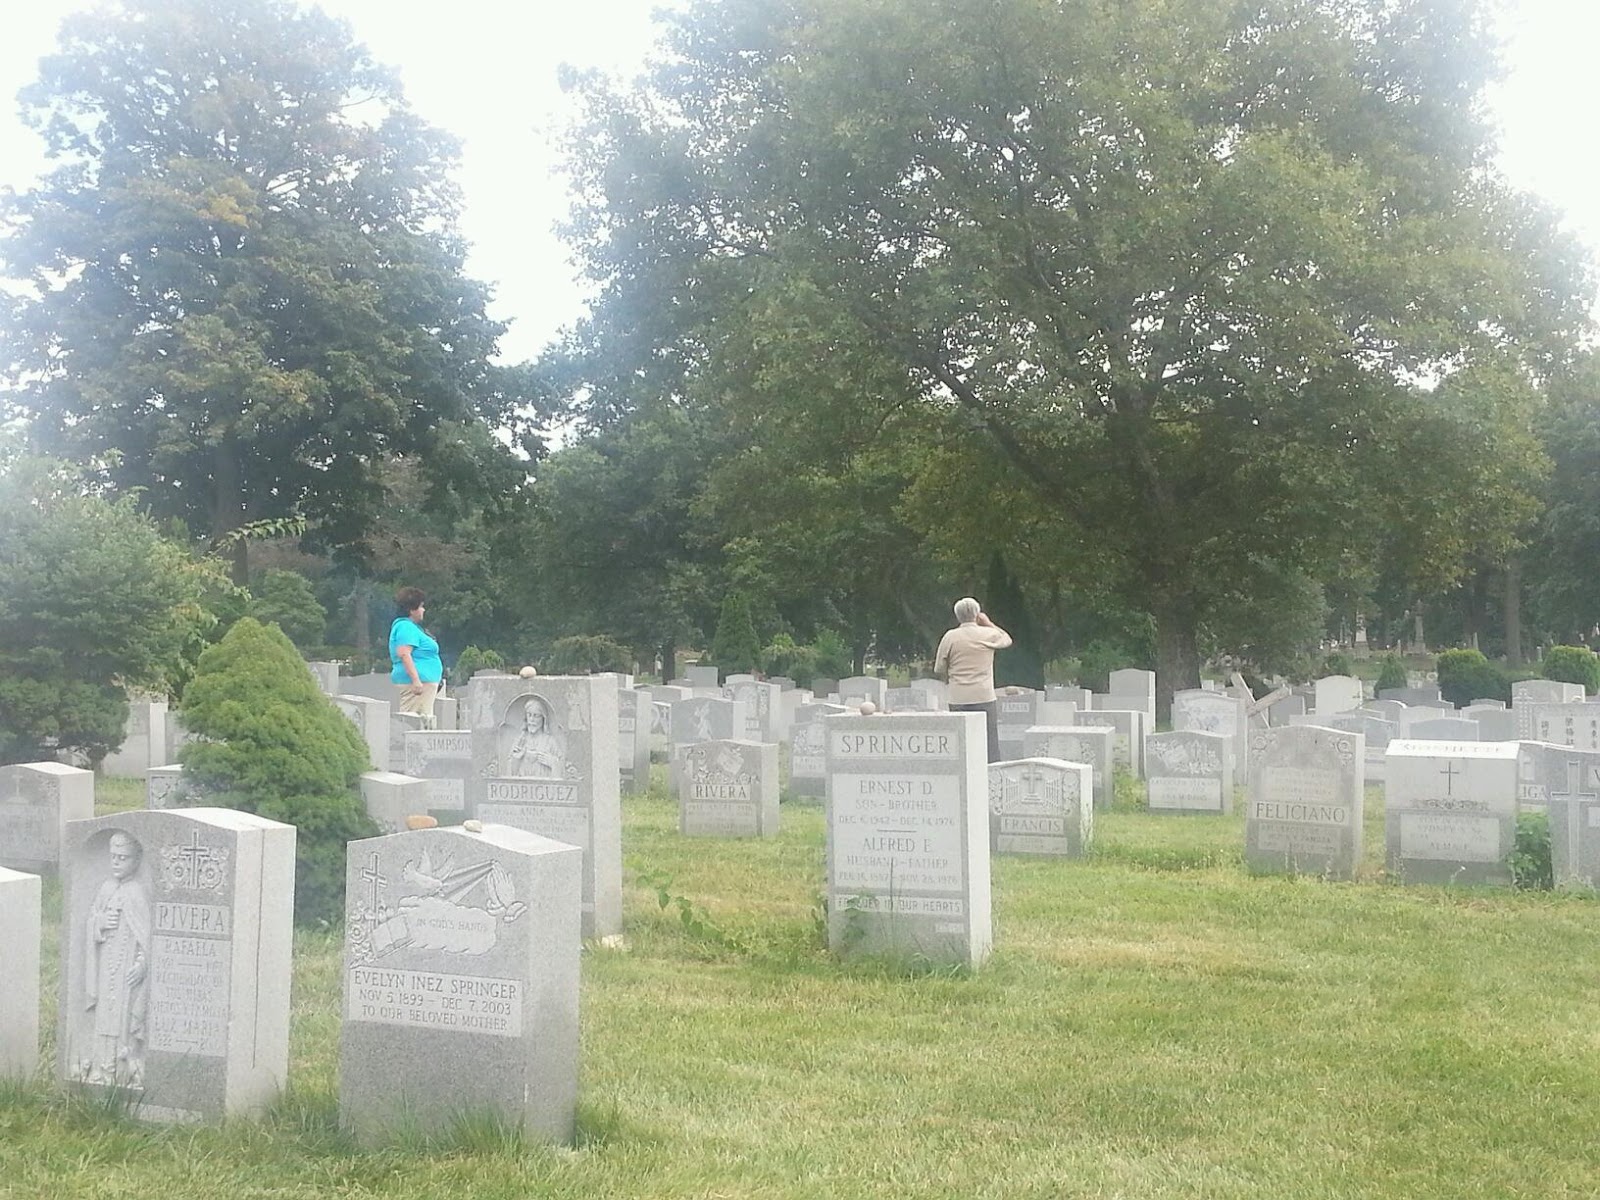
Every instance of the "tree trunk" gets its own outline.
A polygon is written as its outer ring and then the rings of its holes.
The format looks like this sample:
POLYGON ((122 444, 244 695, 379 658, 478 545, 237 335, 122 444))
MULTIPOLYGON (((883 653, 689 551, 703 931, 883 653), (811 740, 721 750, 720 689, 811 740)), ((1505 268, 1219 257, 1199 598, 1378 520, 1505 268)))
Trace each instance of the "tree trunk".
POLYGON ((676 653, 675 638, 667 637, 660 642, 659 651, 661 661, 662 683, 666 684, 676 677, 676 653))
POLYGON ((358 578, 353 597, 353 643, 361 659, 365 662, 370 662, 372 657, 370 603, 370 589, 366 580, 358 578))
POLYGON ((243 587, 249 583, 247 540, 241 536, 224 543, 225 539, 243 525, 238 453, 234 439, 229 435, 222 435, 213 451, 213 495, 212 528, 213 544, 222 547, 231 564, 230 577, 235 585, 243 587))
POLYGON ((1507 561, 1505 572, 1504 616, 1505 636, 1505 653, 1507 665, 1514 668, 1522 666, 1524 662, 1522 642, 1522 626, 1520 613, 1521 593, 1520 557, 1513 555, 1507 561))
POLYGON ((1156 688, 1157 722, 1170 723, 1173 694, 1178 690, 1199 688, 1200 684, 1200 667, 1195 616, 1189 605, 1180 603, 1154 605, 1157 647, 1156 688))

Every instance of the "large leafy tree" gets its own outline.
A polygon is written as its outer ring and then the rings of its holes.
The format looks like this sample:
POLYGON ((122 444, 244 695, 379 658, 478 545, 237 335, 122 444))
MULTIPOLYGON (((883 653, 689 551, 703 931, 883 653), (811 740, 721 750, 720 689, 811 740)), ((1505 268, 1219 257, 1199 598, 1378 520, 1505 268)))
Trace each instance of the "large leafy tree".
POLYGON ((356 548, 384 503, 377 470, 387 456, 410 452, 428 464, 435 487, 511 482, 506 455, 489 428, 519 428, 522 375, 498 371, 489 361, 502 328, 485 315, 486 289, 463 274, 463 246, 454 234, 453 143, 410 112, 394 76, 375 65, 344 24, 284 0, 126 0, 119 8, 70 17, 36 84, 23 93, 24 109, 58 165, 42 186, 13 200, 1 253, 7 272, 34 285, 12 314, 5 354, 24 405, 52 445, 81 459, 98 458, 115 484, 143 488, 151 506, 227 542, 236 552, 235 577, 244 580, 246 539, 225 535, 258 522, 297 513, 324 546, 356 548))
POLYGON ((837 419, 859 424, 909 417, 944 441, 943 471, 977 471, 993 456, 1068 528, 1096 589, 1154 617, 1162 693, 1195 682, 1206 632, 1229 626, 1240 594, 1303 591, 1300 580, 1332 577, 1350 552, 1375 546, 1364 520, 1385 491, 1405 485, 1418 546, 1437 546, 1421 517, 1498 488, 1491 429, 1431 385, 1465 370, 1540 371, 1563 353, 1585 313, 1582 282, 1553 249, 1547 223, 1494 178, 1479 98, 1493 59, 1476 6, 1464 0, 1125 0, 699 0, 675 24, 664 64, 644 91, 614 92, 593 81, 573 170, 592 202, 573 230, 602 290, 591 330, 637 372, 727 412, 730 425, 755 430, 778 408, 812 414, 813 446, 827 443, 837 419), (1397 472, 1476 429, 1486 453, 1450 456, 1451 471, 1397 472))

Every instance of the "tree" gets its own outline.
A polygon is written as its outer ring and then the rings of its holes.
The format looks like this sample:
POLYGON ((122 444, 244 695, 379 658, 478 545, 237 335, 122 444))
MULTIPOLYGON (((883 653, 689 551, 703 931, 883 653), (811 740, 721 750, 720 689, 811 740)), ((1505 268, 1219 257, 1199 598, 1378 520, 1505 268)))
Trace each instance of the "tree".
POLYGON ((749 599, 741 592, 735 591, 725 595, 711 649, 712 658, 723 674, 754 672, 760 658, 761 644, 752 620, 749 599))
POLYGON ((182 711, 185 726, 198 737, 183 749, 183 767, 209 803, 232 807, 297 826, 296 915, 301 921, 336 920, 343 911, 346 842, 378 832, 364 810, 358 788, 359 775, 370 767, 369 751, 355 727, 318 689, 295 649, 280 630, 247 617, 237 622, 218 644, 205 651, 183 698, 182 711))
POLYGON ((322 644, 325 637, 327 615, 308 581, 296 572, 275 569, 262 572, 255 582, 247 609, 248 615, 265 624, 277 624, 296 647, 303 651, 322 644))
MULTIPOLYGON (((1267 4, 992 0, 700 0, 676 22, 665 65, 638 96, 586 82, 590 116, 575 142, 573 169, 591 202, 574 224, 574 239, 602 288, 591 330, 616 350, 615 370, 654 374, 735 422, 810 425, 819 444, 836 429, 914 421, 957 469, 995 459, 1085 547, 1091 587, 1153 616, 1163 710, 1174 687, 1195 686, 1205 632, 1230 627, 1228 605, 1241 591, 1334 577, 1345 553, 1371 545, 1361 518, 1436 443, 1474 435, 1473 416, 1424 383, 1465 372, 1545 369, 1586 322, 1584 288, 1545 219, 1495 179, 1476 103, 1492 61, 1473 5, 1423 0, 1268 0, 1267 4)), ((1406 502, 1425 512, 1497 486, 1489 452, 1407 482, 1406 502)))
POLYGON ((0 465, 0 627, 7 631, 0 645, 0 763, 52 759, 60 751, 77 751, 94 763, 121 743, 128 713, 127 692, 134 687, 164 694, 176 688, 215 620, 205 603, 207 590, 218 582, 219 565, 193 561, 182 547, 162 539, 150 521, 137 512, 131 499, 111 501, 89 493, 74 472, 58 464, 26 461, 0 465))
MULTIPOLYGON (((42 186, 10 202, 11 233, 0 247, 8 273, 34 285, 14 315, 4 357, 42 436, 77 460, 101 462, 112 484, 143 489, 150 506, 218 539, 253 521, 299 514, 309 520, 313 541, 344 550, 357 546, 384 502, 375 472, 389 454, 417 453, 440 488, 494 486, 515 479, 489 425, 526 433, 519 409, 526 376, 489 364, 501 327, 485 315, 486 289, 462 275, 464 247, 454 234, 453 143, 410 113, 395 78, 375 66, 344 24, 284 0, 129 0, 117 9, 76 15, 64 23, 60 53, 43 61, 39 82, 23 93, 25 112, 59 165, 42 186)), ((236 583, 247 579, 246 541, 230 540, 236 583)))

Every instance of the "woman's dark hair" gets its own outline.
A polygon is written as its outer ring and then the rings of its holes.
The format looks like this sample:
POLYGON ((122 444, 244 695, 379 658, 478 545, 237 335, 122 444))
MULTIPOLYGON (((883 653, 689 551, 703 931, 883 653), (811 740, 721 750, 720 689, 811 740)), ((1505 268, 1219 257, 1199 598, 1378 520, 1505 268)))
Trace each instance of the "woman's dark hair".
POLYGON ((421 589, 414 587, 402 587, 396 592, 395 599, 398 615, 407 616, 426 601, 425 593, 421 589))

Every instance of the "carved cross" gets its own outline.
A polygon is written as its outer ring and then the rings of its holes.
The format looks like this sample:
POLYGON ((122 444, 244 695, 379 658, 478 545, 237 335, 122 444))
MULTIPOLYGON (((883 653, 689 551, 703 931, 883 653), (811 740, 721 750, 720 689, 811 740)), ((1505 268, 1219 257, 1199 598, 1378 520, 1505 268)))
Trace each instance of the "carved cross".
POLYGON ((372 884, 372 900, 371 911, 375 917, 379 910, 380 888, 387 883, 387 877, 379 871, 379 855, 372 851, 369 865, 361 870, 361 878, 372 884))
POLYGON ((1582 817, 1585 801, 1600 801, 1600 793, 1581 791, 1583 764, 1578 759, 1569 759, 1567 763, 1568 789, 1565 793, 1551 792, 1550 801, 1565 801, 1567 805, 1567 875, 1573 877, 1579 876, 1582 817))

